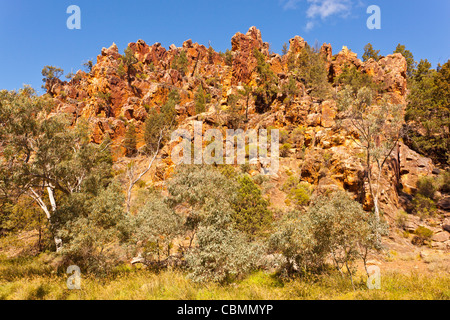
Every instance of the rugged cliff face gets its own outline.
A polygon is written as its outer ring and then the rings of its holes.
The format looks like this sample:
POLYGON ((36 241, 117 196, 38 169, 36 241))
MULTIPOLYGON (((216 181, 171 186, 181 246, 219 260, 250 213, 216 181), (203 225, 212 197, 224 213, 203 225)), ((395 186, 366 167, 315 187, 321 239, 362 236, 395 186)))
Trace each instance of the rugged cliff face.
MULTIPOLYGON (((81 118, 88 119, 92 129, 92 140, 98 143, 108 134, 112 139, 115 159, 126 159, 123 143, 127 125, 134 122, 138 135, 138 149, 144 146, 143 131, 148 112, 153 108, 159 111, 171 90, 177 89, 182 100, 176 107, 179 126, 192 130, 192 120, 203 120, 205 129, 212 127, 227 128, 226 113, 230 96, 235 95, 247 85, 256 89, 261 82, 256 71, 257 61, 254 54, 255 48, 262 53, 278 81, 279 88, 286 84, 290 75, 289 63, 293 57, 298 57, 308 44, 299 35, 289 41, 289 51, 282 56, 270 52, 268 43, 263 42, 260 31, 252 26, 246 34, 238 33, 231 40, 232 51, 224 55, 187 39, 180 48, 173 45, 167 50, 157 43, 149 47, 143 40, 128 44, 138 62, 132 68, 122 67, 122 57, 116 45, 103 49, 91 71, 87 73, 79 71, 69 83, 54 79, 47 82, 46 90, 58 102, 56 111, 71 114, 74 123, 81 118), (195 95, 200 85, 209 96, 204 114, 195 114, 195 95), (172 68, 174 60, 184 51, 187 59, 187 70, 181 72, 172 68)), ((366 208, 370 209, 373 204, 364 181, 365 172, 361 155, 363 151, 355 142, 359 134, 350 126, 342 123, 336 101, 332 99, 320 100, 309 93, 301 79, 295 83, 298 93, 287 102, 285 94, 279 92, 267 110, 260 111, 258 99, 249 99, 249 118, 242 129, 275 127, 291 132, 300 128, 301 136, 281 160, 281 171, 278 176, 272 178, 278 186, 282 185, 288 171, 299 175, 301 179, 314 185, 317 193, 321 190, 343 188, 363 197, 366 208)), ((405 106, 407 89, 406 74, 407 66, 405 58, 400 54, 393 54, 376 61, 372 59, 362 63, 346 46, 334 56, 330 44, 324 44, 320 49, 320 54, 324 57, 328 81, 332 84, 345 68, 354 67, 358 73, 369 75, 393 103, 405 106)), ((395 220, 395 215, 415 189, 418 177, 432 174, 434 167, 431 160, 420 156, 401 142, 391 155, 382 175, 380 204, 390 221, 395 220)), ((161 152, 161 158, 157 164, 153 181, 163 180, 169 176, 174 166, 169 157, 171 145, 167 145, 161 152)), ((274 205, 283 206, 283 196, 279 190, 273 191, 272 198, 274 205)), ((243 105, 247 102, 243 97, 237 104, 243 105)))

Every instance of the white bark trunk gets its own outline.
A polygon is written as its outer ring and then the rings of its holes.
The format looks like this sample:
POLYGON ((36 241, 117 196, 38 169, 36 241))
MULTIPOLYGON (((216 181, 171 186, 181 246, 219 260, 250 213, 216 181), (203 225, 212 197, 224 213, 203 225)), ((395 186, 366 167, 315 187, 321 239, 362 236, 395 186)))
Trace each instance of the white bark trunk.
MULTIPOLYGON (((48 220, 50 221, 51 217, 51 213, 44 201, 42 199, 37 192, 36 192, 31 188, 30 187, 31 195, 31 196, 45 213, 48 220)), ((55 201, 53 189, 52 190, 49 186, 47 189, 50 201, 52 208, 52 212, 53 214, 56 210, 56 201, 55 201)), ((62 248, 62 239, 56 236, 55 235, 54 239, 56 247, 56 252, 60 252, 62 248)))

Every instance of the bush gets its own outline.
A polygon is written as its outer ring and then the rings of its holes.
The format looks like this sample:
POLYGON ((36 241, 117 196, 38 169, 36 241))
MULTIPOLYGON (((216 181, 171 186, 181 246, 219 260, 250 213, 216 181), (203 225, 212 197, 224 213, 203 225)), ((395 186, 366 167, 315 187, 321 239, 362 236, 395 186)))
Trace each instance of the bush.
POLYGON ((249 243, 245 236, 241 233, 229 228, 223 228, 218 225, 202 226, 199 230, 197 238, 197 245, 194 249, 190 250, 186 256, 186 261, 191 271, 190 276, 193 280, 199 282, 212 281, 222 283, 232 281, 246 275, 253 270, 257 268, 259 260, 263 253, 263 251, 260 245, 249 243))
POLYGON ((176 127, 177 124, 176 119, 176 111, 175 106, 179 103, 181 99, 178 91, 175 89, 169 93, 167 101, 161 108, 159 113, 153 108, 149 110, 145 124, 144 138, 147 150, 153 152, 166 143, 169 137, 168 136, 172 128, 176 127), (162 138, 159 146, 158 143, 161 137, 162 132, 162 138))
POLYGON ((412 202, 414 212, 422 218, 430 216, 434 216, 437 211, 437 208, 434 201, 420 194, 417 194, 414 198, 412 202))
POLYGON ((233 220, 235 223, 237 229, 252 237, 259 235, 270 227, 273 218, 272 213, 268 208, 269 204, 262 196, 261 190, 259 188, 248 175, 244 175, 238 179, 239 186, 238 187, 236 200, 234 204, 234 209, 233 220))
POLYGON ((381 241, 380 236, 387 233, 387 228, 385 224, 377 221, 375 215, 364 211, 361 205, 350 198, 346 192, 340 191, 316 199, 305 215, 296 212, 286 215, 276 226, 276 231, 270 239, 271 248, 281 253, 286 258, 287 264, 284 269, 290 275, 294 269, 300 270, 319 271, 324 269, 325 263, 329 258, 343 275, 344 266, 351 278, 353 272, 352 263, 359 257, 366 263, 368 252, 381 249, 381 241))
POLYGON ((433 231, 425 227, 421 226, 419 226, 414 232, 415 235, 417 235, 413 238, 412 243, 415 245, 423 245, 430 242, 433 235, 433 231))
POLYGON ((431 177, 421 177, 417 182, 417 192, 418 194, 430 199, 433 199, 436 191, 437 191, 437 188, 434 179, 431 177))
POLYGON ((145 260, 145 264, 160 267, 162 262, 171 256, 171 250, 173 247, 175 238, 182 233, 182 218, 172 210, 167 204, 161 195, 153 194, 152 193, 145 204, 134 218, 132 223, 133 227, 133 243, 139 243, 139 246, 135 246, 136 250, 140 251, 141 257, 145 260))
POLYGON ((447 171, 443 173, 438 177, 438 190, 445 193, 450 193, 450 172, 447 171))
POLYGON ((62 253, 67 263, 74 264, 86 271, 98 274, 108 273, 120 260, 119 258, 120 254, 116 246, 121 240, 126 231, 127 220, 123 209, 123 205, 125 201, 121 188, 115 184, 111 184, 108 188, 99 192, 98 196, 90 200, 83 194, 74 195, 70 201, 64 204, 58 212, 57 216, 62 215, 64 216, 71 215, 57 232, 63 240, 63 246, 62 253))
POLYGON ((291 148, 292 150, 292 145, 290 143, 286 143, 282 145, 280 149, 280 155, 283 157, 288 157, 290 153, 291 148))
POLYGON ((175 57, 172 63, 172 69, 176 70, 180 72, 182 76, 185 76, 188 70, 188 61, 187 56, 185 51, 184 50, 180 52, 180 54, 175 57))
POLYGON ((137 137, 135 127, 133 123, 130 123, 126 132, 124 139, 124 146, 126 150, 126 155, 129 157, 135 155, 137 151, 137 137))
POLYGON ((294 188, 289 192, 289 198, 294 202, 297 207, 302 207, 308 205, 313 191, 313 188, 309 183, 305 182, 301 182, 294 188))
POLYGON ((206 98, 202 85, 200 85, 195 96, 195 110, 196 114, 204 113, 206 110, 206 98))
POLYGON ((269 240, 269 248, 272 250, 282 254, 285 259, 285 264, 281 267, 283 272, 288 276, 290 276, 296 271, 308 269, 316 269, 324 262, 314 259, 315 240, 311 231, 309 221, 306 216, 302 216, 299 212, 291 212, 284 215, 283 218, 274 225, 275 232, 271 236, 269 240))

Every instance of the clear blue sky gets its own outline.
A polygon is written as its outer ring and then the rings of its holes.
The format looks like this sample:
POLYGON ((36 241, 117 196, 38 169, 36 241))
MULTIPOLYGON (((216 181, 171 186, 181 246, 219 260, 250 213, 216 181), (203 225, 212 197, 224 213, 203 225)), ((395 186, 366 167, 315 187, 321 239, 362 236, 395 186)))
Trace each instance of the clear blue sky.
POLYGON ((271 50, 280 53, 283 44, 296 35, 300 35, 311 44, 327 42, 333 45, 333 55, 346 45, 361 57, 364 45, 370 41, 384 55, 392 53, 398 43, 405 44, 418 60, 426 58, 435 66, 439 63, 445 63, 450 57, 450 1, 446 0, 272 0, 164 0, 154 1, 146 0, 108 1, 88 0, 52 0, 0 0, 0 89, 19 89, 26 83, 40 90, 42 76, 40 72, 45 65, 59 66, 67 72, 76 72, 84 61, 96 58, 103 47, 109 47, 114 41, 122 52, 127 44, 143 38, 149 45, 159 41, 167 48, 173 43, 180 46, 187 38, 208 46, 209 40, 216 51, 224 51, 231 46, 231 37, 238 31, 244 33, 254 24, 262 31, 263 40, 271 44, 271 50), (368 5, 376 4, 381 8, 382 30, 370 30, 365 26, 369 16, 366 12, 368 5), (65 22, 69 16, 66 12, 67 7, 72 4, 81 7, 81 30, 68 30, 65 22))

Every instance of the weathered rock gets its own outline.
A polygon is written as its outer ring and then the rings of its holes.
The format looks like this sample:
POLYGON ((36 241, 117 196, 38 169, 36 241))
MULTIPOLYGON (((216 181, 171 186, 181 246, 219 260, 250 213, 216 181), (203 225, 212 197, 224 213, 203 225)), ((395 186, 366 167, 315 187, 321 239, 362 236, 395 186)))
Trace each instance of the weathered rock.
POLYGON ((434 168, 433 164, 431 159, 420 156, 419 154, 412 150, 402 143, 400 145, 400 182, 403 188, 403 191, 409 194, 411 194, 415 192, 418 179, 423 176, 430 175, 434 168))

